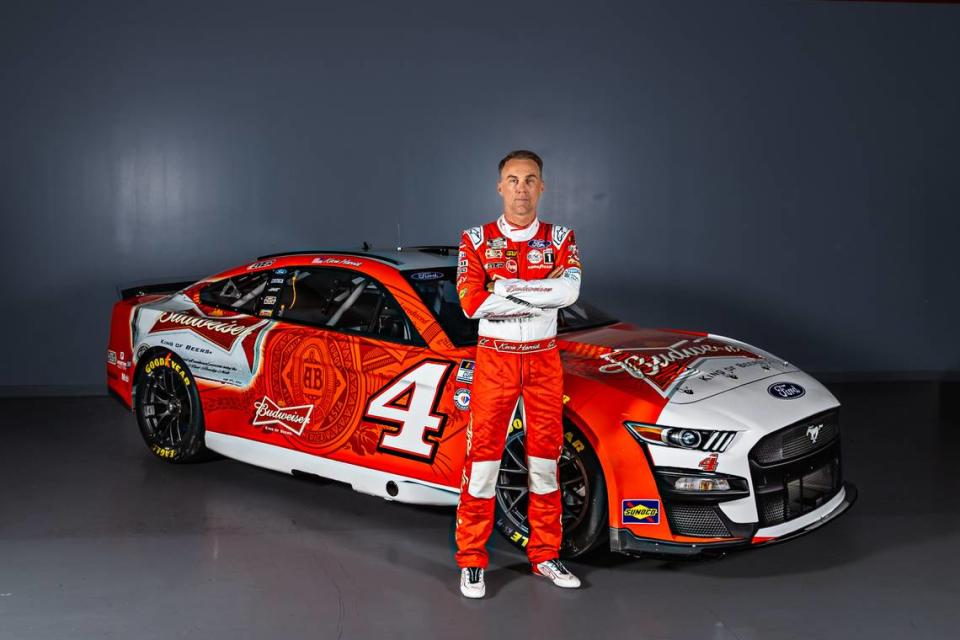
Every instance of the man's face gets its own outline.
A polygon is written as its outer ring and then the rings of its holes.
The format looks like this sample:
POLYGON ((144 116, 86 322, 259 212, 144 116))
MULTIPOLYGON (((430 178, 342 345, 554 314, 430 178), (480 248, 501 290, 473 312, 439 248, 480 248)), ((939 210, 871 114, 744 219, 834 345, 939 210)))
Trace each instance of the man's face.
POLYGON ((536 214, 538 200, 544 188, 538 165, 532 159, 510 159, 503 167, 497 188, 504 201, 504 213, 510 215, 524 217, 531 214, 536 214))

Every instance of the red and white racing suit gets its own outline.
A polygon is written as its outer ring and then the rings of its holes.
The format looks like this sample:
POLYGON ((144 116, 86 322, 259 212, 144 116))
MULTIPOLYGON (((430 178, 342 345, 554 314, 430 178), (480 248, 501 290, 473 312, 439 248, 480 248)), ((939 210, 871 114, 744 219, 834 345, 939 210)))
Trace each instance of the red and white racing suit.
POLYGON ((493 528, 495 489, 509 424, 521 395, 525 430, 529 492, 528 520, 531 528, 526 552, 533 565, 557 557, 561 540, 561 500, 557 474, 562 444, 562 366, 556 344, 557 309, 573 304, 578 299, 582 269, 572 229, 535 220, 525 228, 514 228, 501 216, 497 221, 463 231, 459 251, 457 290, 466 316, 480 319, 467 451, 457 515, 457 562, 460 567, 487 567, 488 555, 485 546, 493 528), (545 278, 558 266, 565 267, 561 277, 545 278), (493 279, 493 294, 485 287, 493 279))

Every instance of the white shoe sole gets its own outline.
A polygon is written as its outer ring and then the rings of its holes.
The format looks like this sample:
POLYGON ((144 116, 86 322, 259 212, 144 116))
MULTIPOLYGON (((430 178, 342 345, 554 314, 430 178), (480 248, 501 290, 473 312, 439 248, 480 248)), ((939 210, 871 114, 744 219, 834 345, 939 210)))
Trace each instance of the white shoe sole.
POLYGON ((551 581, 554 585, 560 588, 571 589, 575 589, 581 586, 579 579, 574 582, 564 582, 555 580, 549 576, 538 571, 534 572, 535 575, 551 581))
POLYGON ((461 586, 461 592, 464 597, 472 599, 479 599, 485 597, 485 589, 479 591, 463 588, 465 587, 461 586))

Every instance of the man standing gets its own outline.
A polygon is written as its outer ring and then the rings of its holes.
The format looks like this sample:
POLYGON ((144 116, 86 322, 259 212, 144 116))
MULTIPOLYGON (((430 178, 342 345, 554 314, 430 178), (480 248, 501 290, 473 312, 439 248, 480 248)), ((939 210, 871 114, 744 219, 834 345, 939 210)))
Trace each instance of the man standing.
POLYGON ((530 535, 527 550, 533 572, 561 587, 576 588, 581 583, 558 559, 561 540, 561 495, 558 483, 558 462, 562 447, 562 366, 556 344, 557 309, 574 304, 579 294, 581 267, 572 229, 539 221, 537 217, 537 203, 543 191, 542 160, 533 152, 521 150, 509 153, 499 164, 498 191, 503 199, 503 213, 496 221, 464 231, 460 242, 457 287, 462 307, 467 317, 480 319, 466 459, 457 514, 457 562, 461 570, 461 591, 465 597, 478 598, 485 596, 484 571, 489 561, 485 546, 493 527, 495 490, 507 429, 520 396, 524 413, 525 439, 528 466, 530 535))

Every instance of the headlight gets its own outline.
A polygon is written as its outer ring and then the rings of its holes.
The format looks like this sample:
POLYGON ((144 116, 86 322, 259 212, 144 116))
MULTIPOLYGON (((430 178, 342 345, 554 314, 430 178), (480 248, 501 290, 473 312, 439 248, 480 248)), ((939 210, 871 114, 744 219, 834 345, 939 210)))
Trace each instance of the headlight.
POLYGON ((623 424, 635 438, 642 442, 655 445, 722 453, 736 436, 737 431, 730 431, 690 429, 652 425, 638 422, 627 421, 623 424))
POLYGON ((750 496, 748 482, 746 478, 728 474, 710 473, 700 472, 692 469, 670 468, 656 468, 655 473, 661 494, 671 499, 683 502, 721 502, 750 496))
POLYGON ((682 476, 676 478, 673 484, 673 488, 680 491, 728 491, 731 489, 729 479, 721 477, 714 478, 682 476))

